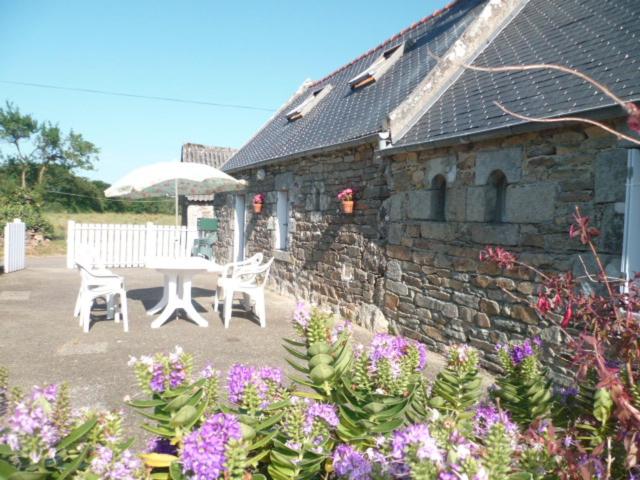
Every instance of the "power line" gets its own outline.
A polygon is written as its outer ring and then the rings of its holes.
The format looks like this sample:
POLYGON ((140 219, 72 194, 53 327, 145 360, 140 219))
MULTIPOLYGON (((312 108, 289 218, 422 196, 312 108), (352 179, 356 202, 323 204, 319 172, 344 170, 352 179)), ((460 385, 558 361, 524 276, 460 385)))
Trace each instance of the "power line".
POLYGON ((76 194, 67 192, 63 192, 54 190, 45 190, 46 192, 51 193, 62 195, 78 197, 89 198, 96 200, 105 201, 124 201, 128 202, 151 203, 158 203, 170 201, 174 202, 174 197, 158 200, 131 199, 119 197, 118 198, 98 197, 88 195, 76 194))
POLYGON ((205 105, 210 106, 226 108, 231 108, 261 111, 273 112, 277 109, 239 104, 232 104, 212 102, 177 98, 171 97, 155 96, 134 94, 123 92, 74 87, 68 87, 55 85, 36 83, 5 80, 0 80, 0 83, 41 88, 96 94, 153 100, 157 100, 178 103, 205 105))

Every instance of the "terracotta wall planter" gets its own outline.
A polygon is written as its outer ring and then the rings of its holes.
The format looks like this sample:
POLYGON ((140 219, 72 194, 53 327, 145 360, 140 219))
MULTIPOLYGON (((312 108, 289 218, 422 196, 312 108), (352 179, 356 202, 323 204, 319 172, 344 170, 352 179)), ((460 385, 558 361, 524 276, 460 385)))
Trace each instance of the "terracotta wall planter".
POLYGON ((263 204, 261 203, 254 203, 253 205, 254 209, 254 213, 258 213, 257 214, 261 213, 263 206, 263 204))
POLYGON ((353 214, 354 202, 353 200, 350 201, 342 201, 342 207, 343 213, 348 214, 353 214))

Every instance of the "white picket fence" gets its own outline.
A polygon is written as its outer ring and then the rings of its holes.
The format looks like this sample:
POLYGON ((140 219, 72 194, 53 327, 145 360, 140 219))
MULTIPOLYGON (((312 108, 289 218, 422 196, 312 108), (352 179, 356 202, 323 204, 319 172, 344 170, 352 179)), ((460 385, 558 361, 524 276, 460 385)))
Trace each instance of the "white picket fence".
POLYGON ((21 220, 15 219, 14 221, 5 225, 4 230, 4 253, 3 268, 5 273, 17 271, 25 268, 25 263, 26 250, 25 246, 26 238, 26 226, 21 220))
POLYGON ((74 261, 76 253, 87 247, 97 254, 107 267, 144 267, 145 257, 166 257, 175 258, 189 256, 194 242, 198 235, 197 229, 193 227, 156 225, 152 223, 140 224, 86 224, 69 221, 67 232, 67 268, 74 268, 74 261))

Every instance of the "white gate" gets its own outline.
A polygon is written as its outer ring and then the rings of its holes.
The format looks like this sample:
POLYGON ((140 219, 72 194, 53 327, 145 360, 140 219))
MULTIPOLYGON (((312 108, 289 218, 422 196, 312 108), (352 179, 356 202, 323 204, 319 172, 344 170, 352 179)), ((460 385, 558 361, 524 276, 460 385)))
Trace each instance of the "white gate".
POLYGON ((25 259, 26 251, 25 247, 26 237, 26 227, 24 223, 17 218, 11 223, 7 223, 4 228, 4 272, 7 273, 17 271, 25 268, 25 259))
POLYGON ((145 257, 168 257, 173 258, 190 256, 192 245, 198 234, 197 229, 193 227, 156 225, 152 223, 142 224, 83 224, 69 221, 67 235, 67 268, 73 268, 76 253, 87 247, 97 254, 107 267, 144 267, 145 257))

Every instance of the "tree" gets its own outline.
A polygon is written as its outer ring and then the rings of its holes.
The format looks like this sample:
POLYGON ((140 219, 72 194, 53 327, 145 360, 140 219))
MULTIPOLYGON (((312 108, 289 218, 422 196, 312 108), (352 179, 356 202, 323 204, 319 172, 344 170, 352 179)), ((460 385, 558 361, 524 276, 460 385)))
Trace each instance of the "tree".
POLYGON ((72 129, 67 136, 63 137, 58 125, 54 125, 49 122, 46 122, 40 125, 36 140, 36 158, 38 165, 38 171, 37 184, 41 185, 47 170, 51 165, 58 164, 70 170, 79 169, 89 170, 93 168, 93 164, 97 159, 97 153, 100 151, 92 143, 85 140, 81 134, 77 134, 72 129))
POLYGON ((17 107, 7 101, 5 109, 0 108, 0 138, 14 146, 17 154, 9 159, 20 165, 21 173, 21 184, 22 188, 26 188, 26 177, 29 167, 32 162, 33 152, 26 154, 23 150, 23 144, 28 142, 38 130, 38 122, 30 115, 22 115, 17 107))
POLYGON ((31 115, 21 114, 19 108, 7 101, 5 109, 0 108, 0 139, 4 140, 14 146, 16 154, 7 158, 20 166, 22 188, 27 188, 27 173, 31 167, 37 168, 37 185, 42 185, 47 170, 53 165, 59 165, 69 170, 80 169, 88 170, 93 168, 99 149, 92 143, 84 139, 82 135, 71 130, 65 137, 58 125, 50 122, 37 122, 31 115), (31 149, 31 153, 26 153, 26 149, 31 149))

